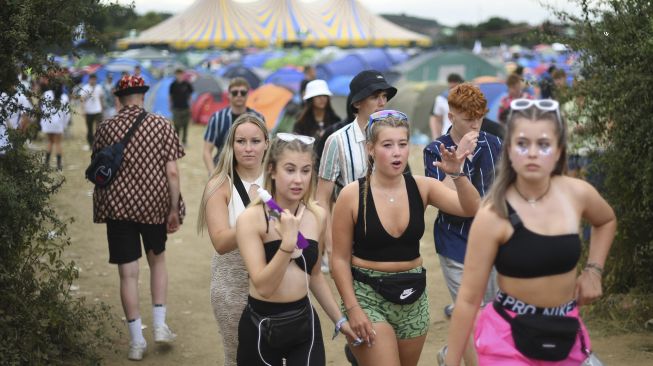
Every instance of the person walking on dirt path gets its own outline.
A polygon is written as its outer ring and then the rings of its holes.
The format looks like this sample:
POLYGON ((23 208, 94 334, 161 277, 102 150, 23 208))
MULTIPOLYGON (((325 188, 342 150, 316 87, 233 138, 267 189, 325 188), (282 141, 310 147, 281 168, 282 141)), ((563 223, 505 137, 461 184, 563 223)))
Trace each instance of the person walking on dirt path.
MULTIPOLYGON (((139 259, 142 255, 141 238, 145 248, 150 274, 154 341, 158 343, 171 343, 176 337, 166 323, 166 307, 168 279, 165 257, 167 235, 175 232, 179 229, 184 212, 184 206, 181 199, 179 173, 176 160, 184 156, 184 151, 170 121, 158 115, 148 113, 127 144, 119 173, 110 185, 102 188, 96 186, 93 195, 93 218, 95 223, 106 223, 110 263, 117 264, 120 278, 120 296, 130 335, 129 360, 141 360, 147 348, 147 343, 143 335, 141 316, 139 308, 139 259)), ((143 108, 144 94, 149 88, 139 76, 125 76, 118 83, 115 94, 120 100, 121 109, 114 118, 103 121, 98 127, 93 146, 94 153, 121 140, 142 113, 147 113, 143 108)))
MULTIPOLYGON (((487 101, 480 89, 471 83, 463 83, 451 89, 448 95, 448 117, 452 124, 450 130, 425 147, 423 152, 425 171, 425 175, 439 180, 449 187, 455 189, 454 181, 433 163, 443 160, 440 154, 440 145, 444 145, 446 149, 468 150, 473 153, 464 162, 463 171, 481 197, 486 195, 494 180, 502 143, 501 139, 482 130, 482 123, 487 110, 487 101)), ((433 234, 435 246, 443 276, 452 299, 455 302, 464 271, 464 260, 469 230, 474 216, 462 217, 440 210, 434 224, 433 234)), ((497 292, 496 275, 493 271, 488 284, 484 300, 486 304, 492 301, 497 292)), ((465 365, 471 366, 476 364, 474 350, 470 345, 465 354, 465 365)), ((453 304, 445 306, 444 312, 446 317, 450 317, 453 310, 453 304)))
POLYGON ((88 79, 88 83, 81 88, 79 92, 79 97, 82 102, 83 110, 85 117, 87 128, 87 133, 86 137, 89 148, 93 145, 93 139, 95 126, 101 122, 103 117, 102 113, 105 107, 104 104, 104 90, 102 86, 97 84, 97 77, 95 74, 91 74, 88 79))
POLYGON ((311 293, 335 325, 334 338, 341 330, 348 338, 354 335, 347 321, 340 311, 324 275, 319 266, 326 229, 326 212, 313 200, 315 156, 313 146, 314 138, 309 136, 279 133, 272 142, 266 158, 264 187, 283 212, 269 210, 259 198, 237 218, 237 242, 249 274, 249 293, 248 302, 240 319, 238 333, 239 340, 237 357, 239 365, 301 365, 324 366, 326 357, 320 322, 309 294, 311 293), (300 242, 298 238, 300 231, 304 240, 300 242))
POLYGON ((265 119, 260 113, 246 106, 248 95, 250 88, 249 82, 245 78, 237 77, 231 80, 228 88, 229 106, 214 113, 210 118, 204 134, 203 156, 203 160, 209 176, 212 174, 219 157, 220 152, 223 147, 230 128, 233 122, 241 115, 245 113, 252 113, 263 120, 265 119), (213 155, 213 149, 217 149, 217 154, 213 155))
POLYGON ((215 251, 211 265, 211 273, 210 296, 212 308, 221 333, 225 366, 237 366, 236 357, 238 345, 238 321, 246 305, 249 285, 247 272, 236 241, 236 219, 257 196, 256 190, 263 185, 263 161, 269 145, 268 131, 263 120, 253 114, 245 113, 236 119, 231 127, 217 165, 205 188, 199 212, 198 229, 200 233, 206 226, 215 251))
POLYGON ((602 295, 602 273, 617 227, 616 217, 611 207, 590 184, 582 180, 566 176, 566 126, 560 115, 558 101, 517 99, 512 102, 506 132, 505 144, 499 162, 498 175, 476 216, 471 228, 465 260, 465 274, 457 298, 447 341, 448 347, 443 361, 446 366, 459 365, 462 353, 472 334, 480 365, 580 365, 585 363, 591 349, 588 333, 579 317, 578 306, 590 304, 602 295), (500 291, 491 306, 487 306, 478 314, 492 266, 496 266, 500 291), (584 270, 577 270, 583 251, 578 229, 583 219, 592 224, 592 234, 584 270))
POLYGON ((180 137, 184 146, 187 147, 188 124, 189 124, 191 112, 190 111, 190 105, 191 97, 194 91, 192 85, 188 81, 184 79, 184 71, 178 68, 175 72, 175 79, 169 88, 169 98, 170 110, 172 111, 175 130, 180 137))
POLYGON ((348 339, 358 364, 367 366, 380 365, 416 366, 418 362, 430 323, 429 307, 426 289, 426 273, 420 253, 420 239, 424 232, 424 209, 429 204, 461 216, 471 216, 476 212, 481 197, 467 178, 463 177, 462 166, 471 150, 446 151, 440 146, 443 159, 436 165, 453 178, 458 191, 450 189, 436 179, 404 173, 409 157, 409 130, 408 117, 400 111, 384 110, 369 115, 366 131, 367 172, 366 176, 346 186, 336 201, 333 217, 333 277, 342 299, 342 307, 357 337, 348 339), (363 347, 355 338, 365 341, 363 347))

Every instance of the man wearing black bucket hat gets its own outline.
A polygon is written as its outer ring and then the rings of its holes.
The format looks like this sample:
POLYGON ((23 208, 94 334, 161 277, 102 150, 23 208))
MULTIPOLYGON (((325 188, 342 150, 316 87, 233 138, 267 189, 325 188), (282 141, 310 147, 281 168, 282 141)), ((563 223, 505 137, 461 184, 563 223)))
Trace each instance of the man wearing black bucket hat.
POLYGON ((141 360, 147 347, 142 331, 138 301, 139 297, 138 284, 139 265, 138 260, 142 256, 141 237, 149 265, 153 312, 153 323, 154 341, 158 343, 170 343, 177 337, 166 324, 167 271, 165 260, 165 247, 168 234, 179 230, 184 209, 180 193, 179 175, 176 160, 184 156, 183 148, 170 122, 161 116, 147 113, 143 108, 144 94, 149 88, 141 77, 126 75, 118 83, 114 93, 120 100, 121 109, 115 117, 105 120, 98 126, 93 145, 94 153, 121 140, 139 118, 141 119, 125 148, 120 170, 110 185, 103 187, 96 186, 93 195, 93 217, 95 223, 106 223, 110 262, 118 265, 121 299, 130 334, 130 347, 128 355, 129 360, 141 360))

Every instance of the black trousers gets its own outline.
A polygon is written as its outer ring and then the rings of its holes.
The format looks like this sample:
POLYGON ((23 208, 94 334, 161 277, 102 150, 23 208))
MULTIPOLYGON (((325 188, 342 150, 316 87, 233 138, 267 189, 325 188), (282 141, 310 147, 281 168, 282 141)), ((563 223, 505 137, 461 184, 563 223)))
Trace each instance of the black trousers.
MULTIPOLYGON (((261 336, 259 356, 259 333, 258 328, 251 320, 247 305, 240 319, 238 333, 237 365, 244 366, 266 365, 261 359, 261 355, 269 365, 276 366, 325 366, 325 353, 319 317, 313 308, 314 330, 314 339, 308 339, 304 342, 286 349, 272 349, 261 336), (310 349, 310 361, 308 358, 310 349)), ((255 299, 250 296, 247 303, 260 315, 270 315, 296 309, 300 306, 304 306, 309 298, 305 298, 291 303, 273 303, 255 299)))

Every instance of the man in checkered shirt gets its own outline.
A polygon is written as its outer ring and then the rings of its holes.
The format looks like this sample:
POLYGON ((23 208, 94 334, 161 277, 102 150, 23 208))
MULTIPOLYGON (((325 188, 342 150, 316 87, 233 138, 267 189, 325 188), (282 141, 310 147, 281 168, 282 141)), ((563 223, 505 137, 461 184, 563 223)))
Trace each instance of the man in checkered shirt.
MULTIPOLYGON (((130 332, 130 346, 128 358, 132 360, 141 360, 147 347, 142 331, 138 300, 139 259, 142 255, 141 244, 142 240, 150 270, 150 278, 153 309, 153 320, 154 342, 172 343, 176 336, 166 324, 167 271, 165 260, 165 247, 168 233, 174 233, 180 228, 183 211, 180 190, 179 175, 176 160, 184 156, 184 151, 170 122, 161 116, 147 114, 125 148, 123 160, 115 180, 108 186, 101 188, 96 186, 93 195, 93 217, 95 223, 106 223, 109 248, 109 262, 118 265, 121 299, 130 332)), ((148 89, 142 78, 135 76, 124 76, 119 82, 114 94, 119 97, 122 108, 116 116, 101 123, 96 132, 93 147, 94 153, 121 140, 140 115, 145 112, 143 108, 144 94, 148 89)))

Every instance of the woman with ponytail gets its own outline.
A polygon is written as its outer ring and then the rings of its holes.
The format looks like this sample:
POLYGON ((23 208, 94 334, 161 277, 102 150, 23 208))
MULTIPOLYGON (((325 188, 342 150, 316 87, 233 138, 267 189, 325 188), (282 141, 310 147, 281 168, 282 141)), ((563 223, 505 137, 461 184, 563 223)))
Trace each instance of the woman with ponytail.
POLYGON ((441 146, 443 161, 435 164, 453 178, 458 192, 448 188, 439 181, 428 177, 415 177, 404 173, 409 154, 409 127, 407 115, 397 111, 385 110, 371 114, 366 128, 368 161, 366 177, 347 185, 339 196, 334 209, 333 222, 333 276, 342 299, 342 306, 356 335, 364 342, 364 347, 354 338, 348 339, 359 365, 390 365, 412 366, 417 365, 424 343, 429 325, 429 315, 425 272, 419 250, 419 243, 424 231, 424 209, 429 204, 460 216, 474 216, 480 201, 479 193, 461 172, 462 164, 470 151, 447 151, 441 146))

